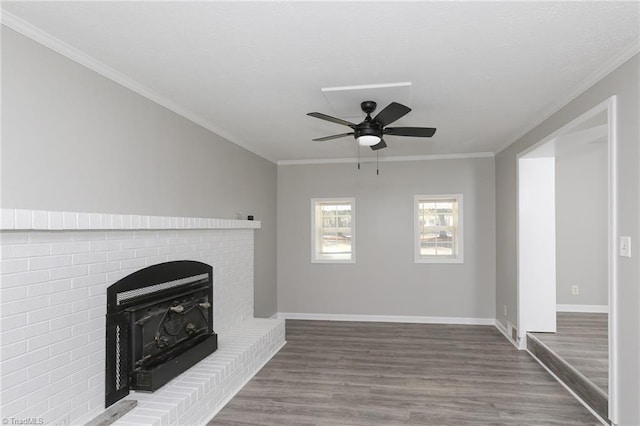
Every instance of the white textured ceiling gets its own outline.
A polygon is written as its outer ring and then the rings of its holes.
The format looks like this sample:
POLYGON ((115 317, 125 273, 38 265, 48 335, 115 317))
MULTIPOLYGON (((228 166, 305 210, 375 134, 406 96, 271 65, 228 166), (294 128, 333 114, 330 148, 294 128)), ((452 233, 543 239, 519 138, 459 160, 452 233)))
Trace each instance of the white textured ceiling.
MULTIPOLYGON (((393 125, 438 127, 434 138, 386 137, 389 147, 380 152, 384 156, 478 153, 498 151, 567 101, 612 64, 638 50, 640 2, 622 2, 256 2, 62 2, 2 2, 3 10, 113 69, 180 112, 271 161, 355 157, 356 145, 352 138, 312 143, 313 138, 346 132, 349 128, 305 116, 307 112, 334 113, 321 88, 409 82, 412 112, 393 125)), ((353 99, 356 116, 360 102, 367 99, 353 99)), ((368 149, 361 154, 375 155, 368 149)))

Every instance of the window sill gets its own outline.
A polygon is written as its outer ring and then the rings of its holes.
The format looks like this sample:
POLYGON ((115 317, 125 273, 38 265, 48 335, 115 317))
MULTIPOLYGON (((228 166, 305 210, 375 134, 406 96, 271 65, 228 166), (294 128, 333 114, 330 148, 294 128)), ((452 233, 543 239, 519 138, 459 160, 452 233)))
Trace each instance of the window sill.
POLYGON ((464 259, 460 258, 445 258, 441 259, 433 258, 416 258, 415 260, 414 258, 414 263, 437 264, 462 264, 464 263, 464 259))

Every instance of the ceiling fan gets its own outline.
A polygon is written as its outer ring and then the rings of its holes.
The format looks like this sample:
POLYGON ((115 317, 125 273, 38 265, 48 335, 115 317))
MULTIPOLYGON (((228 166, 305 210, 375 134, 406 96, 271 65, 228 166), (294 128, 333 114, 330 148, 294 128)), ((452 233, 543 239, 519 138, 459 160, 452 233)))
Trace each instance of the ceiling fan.
POLYGON ((373 150, 378 150, 387 147, 382 135, 421 137, 431 137, 436 133, 436 128, 412 127, 385 127, 412 111, 408 106, 393 102, 386 107, 373 118, 371 116, 377 106, 376 102, 372 101, 365 101, 361 103, 361 109, 366 114, 366 118, 361 123, 357 124, 338 118, 332 117, 322 113, 316 112, 311 112, 306 115, 339 124, 345 125, 351 128, 351 132, 345 133, 313 139, 313 141, 325 141, 353 135, 361 146, 369 146, 373 150))

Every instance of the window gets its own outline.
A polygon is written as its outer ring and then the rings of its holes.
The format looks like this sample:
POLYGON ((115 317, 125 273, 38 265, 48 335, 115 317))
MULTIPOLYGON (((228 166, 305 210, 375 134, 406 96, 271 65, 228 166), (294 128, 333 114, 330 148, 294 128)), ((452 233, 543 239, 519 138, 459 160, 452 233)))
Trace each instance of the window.
POLYGON ((452 195, 416 195, 414 203, 415 215, 415 263, 463 263, 462 200, 462 194, 452 195))
POLYGON ((343 199, 311 199, 312 221, 312 263, 355 263, 355 201, 352 197, 343 199))

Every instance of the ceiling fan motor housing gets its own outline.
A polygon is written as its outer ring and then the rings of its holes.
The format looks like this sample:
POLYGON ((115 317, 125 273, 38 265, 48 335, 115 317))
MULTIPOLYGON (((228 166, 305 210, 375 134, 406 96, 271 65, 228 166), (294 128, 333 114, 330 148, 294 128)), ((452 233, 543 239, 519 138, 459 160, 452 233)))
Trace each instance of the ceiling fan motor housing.
POLYGON ((359 124, 354 130, 354 136, 356 139, 361 136, 370 135, 375 136, 382 137, 382 126, 378 123, 374 121, 366 121, 359 124))

